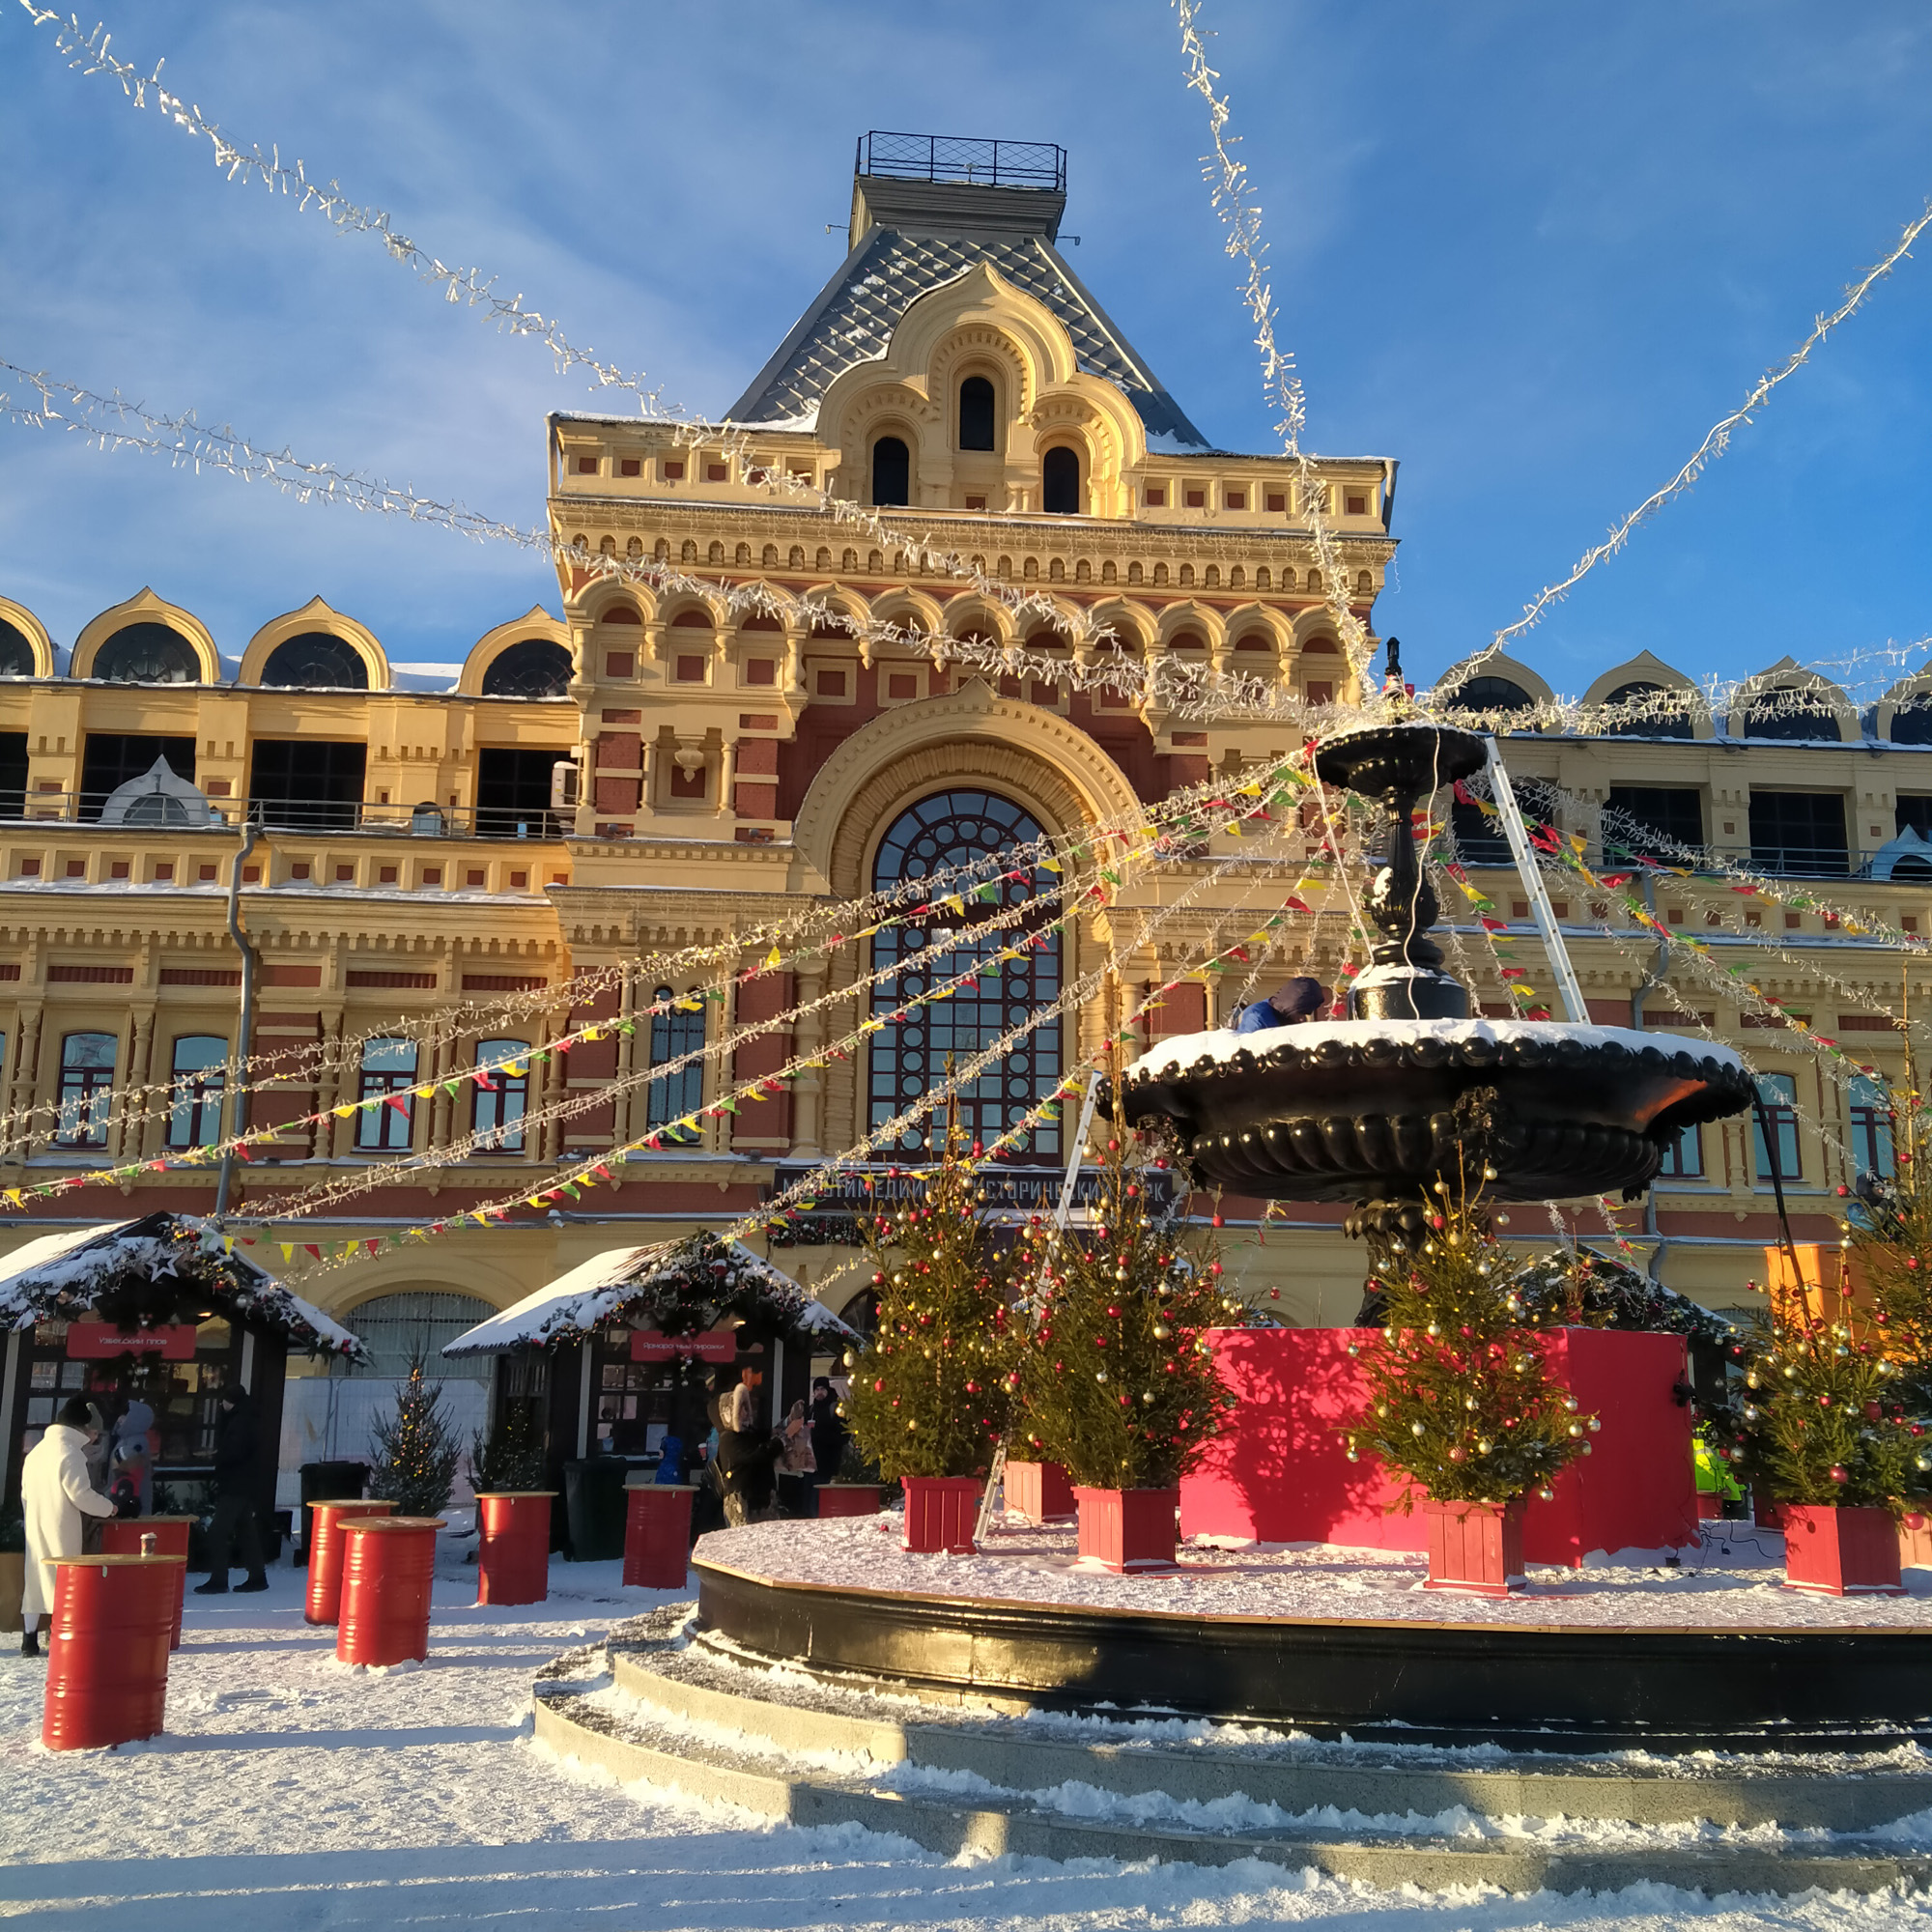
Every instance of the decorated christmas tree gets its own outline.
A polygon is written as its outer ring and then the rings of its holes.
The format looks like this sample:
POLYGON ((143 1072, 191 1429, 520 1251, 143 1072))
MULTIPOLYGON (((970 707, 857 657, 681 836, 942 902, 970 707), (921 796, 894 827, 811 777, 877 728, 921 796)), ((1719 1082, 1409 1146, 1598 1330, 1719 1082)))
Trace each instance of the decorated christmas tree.
POLYGON ((1119 1140, 1109 1140, 1091 1225, 1059 1232, 1037 1216, 1026 1230, 1015 1264, 1032 1315, 1009 1380, 1020 1405, 1014 1435, 1026 1456, 1062 1464, 1076 1485, 1097 1489, 1168 1489, 1177 1484, 1234 1404, 1203 1331, 1241 1323, 1246 1310, 1226 1295, 1210 1233, 1190 1234, 1183 1219, 1151 1207, 1154 1167, 1119 1140))
POLYGON ((1011 1326, 1007 1306, 1007 1267, 986 1238, 979 1217, 979 1187, 968 1151, 949 1122, 944 1152, 925 1175, 922 1200, 860 1220, 878 1301, 874 1334, 865 1350, 846 1352, 852 1378, 842 1410, 852 1436, 885 1478, 968 1476, 985 1469, 1005 1423, 1011 1326))
POLYGON ((1576 1456, 1588 1454, 1596 1418, 1584 1416, 1549 1372, 1543 1350, 1544 1317, 1515 1290, 1515 1264, 1495 1237, 1478 1186, 1455 1192, 1438 1179, 1420 1233, 1371 1235, 1371 1251, 1386 1309, 1383 1336, 1364 1353, 1370 1400, 1347 1434, 1350 1460, 1367 1451, 1435 1501, 1505 1503, 1530 1491, 1547 1495, 1551 1479, 1576 1456))
POLYGON ((1822 1292, 1813 1298, 1813 1313, 1833 1313, 1897 1367, 1901 1386, 1891 1393, 1918 1411, 1932 1406, 1932 1112, 1917 1090, 1916 1056, 1909 1053, 1904 1089, 1880 1088, 1889 1107, 1884 1121, 1892 1157, 1890 1174, 1861 1173, 1855 1185, 1856 1206, 1841 1226, 1847 1293, 1836 1310, 1829 1312, 1822 1292))
POLYGON ((395 1416, 377 1420, 373 1429, 374 1463, 369 1489, 374 1496, 394 1501, 400 1516, 433 1516, 449 1502, 462 1451, 456 1429, 441 1407, 442 1384, 426 1381, 424 1357, 419 1350, 412 1355, 406 1380, 398 1387, 395 1416))
POLYGON ((1911 1375, 1886 1352, 1886 1332, 1873 1318, 1832 1319, 1819 1311, 1820 1290, 1800 1284, 1775 1289, 1770 1316, 1748 1356, 1743 1449, 1732 1461, 1739 1474, 1757 1480, 1778 1503, 1901 1509, 1907 1497, 1927 1490, 1932 1448, 1910 1400, 1911 1375))
POLYGON ((546 1463, 544 1446, 537 1434, 530 1403, 511 1402, 497 1428, 486 1438, 480 1431, 473 1434, 470 1451, 471 1485, 478 1493, 540 1491, 545 1487, 546 1463))

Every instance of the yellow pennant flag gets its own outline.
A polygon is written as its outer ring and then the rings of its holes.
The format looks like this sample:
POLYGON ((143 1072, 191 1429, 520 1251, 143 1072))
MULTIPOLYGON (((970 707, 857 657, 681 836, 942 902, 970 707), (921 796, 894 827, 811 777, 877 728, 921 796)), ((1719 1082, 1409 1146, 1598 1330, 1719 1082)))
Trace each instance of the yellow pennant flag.
POLYGON ((777 968, 781 964, 782 956, 779 948, 774 946, 767 954, 764 963, 766 970, 772 970, 777 968))
POLYGON ((331 1110, 335 1118, 342 1119, 350 1118, 357 1109, 355 1103, 336 1106, 331 1110))

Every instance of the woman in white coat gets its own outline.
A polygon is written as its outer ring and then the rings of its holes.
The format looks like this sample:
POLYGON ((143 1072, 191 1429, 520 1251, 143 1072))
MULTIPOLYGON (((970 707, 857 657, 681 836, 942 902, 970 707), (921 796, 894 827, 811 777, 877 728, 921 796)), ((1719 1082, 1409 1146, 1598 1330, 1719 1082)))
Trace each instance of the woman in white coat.
POLYGON ((22 1491, 27 1550, 22 1606, 22 1655, 40 1655, 39 1631, 51 1609, 55 1581, 54 1558, 82 1555, 83 1516, 112 1517, 115 1506, 90 1484, 86 1451, 101 1435, 101 1416, 83 1397, 73 1397, 61 1407, 59 1417, 22 1463, 22 1491))

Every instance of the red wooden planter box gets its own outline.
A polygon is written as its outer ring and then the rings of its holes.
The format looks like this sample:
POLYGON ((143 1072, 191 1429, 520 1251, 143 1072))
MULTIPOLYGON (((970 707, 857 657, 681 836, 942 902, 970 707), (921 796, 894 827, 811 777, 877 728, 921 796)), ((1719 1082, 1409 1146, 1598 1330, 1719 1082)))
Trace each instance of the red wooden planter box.
POLYGON ((1005 1467, 1005 1497, 1008 1510, 1020 1515, 1037 1524, 1052 1520, 1065 1520, 1077 1514, 1074 1491, 1065 1469, 1056 1463, 1009 1461, 1005 1467))
POLYGON ((1425 1589, 1503 1599, 1525 1585, 1522 1541, 1523 1500, 1519 1497, 1506 1504, 1427 1498, 1424 1505, 1428 1542, 1429 1570, 1425 1589))
POLYGON ((1913 1512, 1905 1516, 1898 1524, 1898 1537, 1901 1565, 1917 1567, 1932 1565, 1932 1517, 1913 1512))
POLYGON ((977 1476, 930 1478, 901 1477, 905 1499, 903 1548, 909 1552, 969 1554, 975 1551, 974 1532, 984 1481, 977 1476))
POLYGON ((1898 1528, 1889 1512, 1883 1509, 1784 1504, 1781 1508, 1786 1545, 1786 1588, 1836 1596, 1871 1594, 1903 1595, 1898 1528))
POLYGON ((822 1519, 876 1515, 880 1511, 883 1492, 881 1486, 868 1484, 830 1484, 821 1486, 816 1491, 817 1516, 822 1519))
POLYGON ((1078 1507, 1078 1557, 1097 1561, 1114 1574, 1175 1567, 1178 1533, 1179 1488, 1117 1490, 1074 1486, 1072 1492, 1078 1507))

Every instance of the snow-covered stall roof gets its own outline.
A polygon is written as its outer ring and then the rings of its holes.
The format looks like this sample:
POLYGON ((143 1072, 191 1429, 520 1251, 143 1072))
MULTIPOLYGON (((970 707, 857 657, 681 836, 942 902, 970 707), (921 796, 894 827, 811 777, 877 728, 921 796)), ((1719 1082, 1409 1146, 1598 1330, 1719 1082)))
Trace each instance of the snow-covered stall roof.
POLYGON ((207 1296, 230 1318, 255 1321, 282 1336, 293 1349, 368 1359, 359 1339, 283 1285, 277 1278, 245 1257, 224 1250, 219 1236, 198 1220, 162 1211, 129 1221, 95 1224, 40 1236, 0 1260, 0 1332, 28 1327, 39 1320, 75 1316, 129 1275, 153 1282, 171 1279, 207 1296))
POLYGON ((671 1333, 698 1333, 732 1316, 765 1324, 784 1338, 860 1339, 832 1310, 810 1297, 796 1282, 738 1241, 723 1242, 705 1236, 670 1250, 660 1244, 608 1250, 585 1261, 532 1294, 453 1339, 441 1351, 452 1356, 554 1345, 580 1339, 602 1326, 641 1318, 671 1333))

